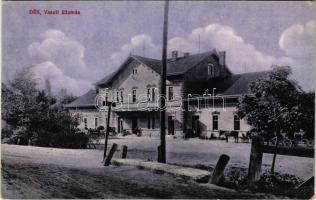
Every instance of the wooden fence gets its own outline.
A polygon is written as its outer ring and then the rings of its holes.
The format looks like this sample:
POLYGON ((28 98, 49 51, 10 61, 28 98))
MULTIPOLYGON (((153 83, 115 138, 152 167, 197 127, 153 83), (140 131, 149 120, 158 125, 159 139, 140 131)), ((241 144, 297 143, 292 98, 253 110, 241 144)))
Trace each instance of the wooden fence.
POLYGON ((265 153, 273 154, 276 152, 280 155, 307 157, 314 158, 314 149, 310 149, 299 147, 288 148, 286 147, 278 147, 267 145, 264 144, 264 140, 262 137, 258 136, 252 139, 250 158, 248 172, 249 187, 250 186, 254 185, 255 181, 259 180, 260 178, 262 161, 264 152, 265 153))

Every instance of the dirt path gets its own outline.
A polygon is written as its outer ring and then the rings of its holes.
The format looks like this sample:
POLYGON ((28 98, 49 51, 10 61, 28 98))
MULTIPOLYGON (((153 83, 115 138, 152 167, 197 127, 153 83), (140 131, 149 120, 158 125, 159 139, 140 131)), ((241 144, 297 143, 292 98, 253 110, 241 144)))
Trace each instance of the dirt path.
POLYGON ((5 198, 94 198, 205 198, 273 198, 273 196, 267 195, 253 194, 249 192, 237 192, 233 190, 226 189, 206 184, 199 184, 181 179, 172 177, 168 175, 154 174, 150 172, 139 170, 133 176, 130 172, 136 170, 128 167, 111 167, 102 171, 98 170, 81 170, 57 166, 31 163, 17 163, 2 161, 2 197, 5 198))
MULTIPOLYGON (((2 151, 2 177, 1 186, 3 198, 79 198, 183 198, 202 198, 206 199, 215 198, 249 198, 253 199, 264 198, 275 198, 274 196, 265 194, 255 194, 245 191, 237 191, 223 188, 208 184, 201 184, 164 174, 156 174, 152 172, 137 169, 133 167, 124 166, 118 167, 111 166, 107 167, 97 166, 99 167, 77 167, 57 165, 51 154, 46 154, 47 160, 40 162, 33 162, 38 154, 29 154, 26 156, 24 151, 14 151, 13 155, 5 147, 2 151)), ((46 148, 36 148, 36 151, 40 151, 44 152, 46 148)), ((68 150, 63 150, 66 156, 68 150)))

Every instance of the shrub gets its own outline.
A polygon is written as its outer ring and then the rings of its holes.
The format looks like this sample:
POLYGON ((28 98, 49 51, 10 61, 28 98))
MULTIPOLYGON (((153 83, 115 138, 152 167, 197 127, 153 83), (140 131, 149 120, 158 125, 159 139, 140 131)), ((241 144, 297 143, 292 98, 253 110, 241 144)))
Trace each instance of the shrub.
POLYGON ((138 137, 141 137, 142 135, 142 129, 137 127, 135 131, 138 137))
POLYGON ((52 138, 51 145, 55 147, 70 148, 86 148, 89 140, 88 136, 83 132, 76 132, 74 133, 60 134, 56 135, 52 138))
POLYGON ((220 185, 230 188, 237 189, 243 189, 247 188, 247 170, 248 169, 244 168, 231 167, 226 173, 223 179, 221 180, 220 185))
POLYGON ((1 137, 2 141, 4 138, 8 138, 12 136, 13 134, 13 133, 12 129, 6 128, 2 128, 1 133, 1 137))
POLYGON ((100 126, 96 129, 99 131, 103 131, 105 129, 104 126, 100 126))
MULTIPOLYGON (((291 191, 303 181, 294 175, 288 174, 273 173, 266 171, 261 175, 259 180, 255 183, 255 187, 254 191, 258 192, 271 193, 279 195, 284 195, 288 196, 292 195, 291 191)), ((230 188, 235 189, 245 189, 248 187, 247 182, 247 168, 242 168, 232 167, 227 170, 224 176, 219 185, 230 188)))
POLYGON ((127 130, 123 130, 123 135, 121 136, 125 136, 133 134, 131 132, 127 130))
POLYGON ((261 192, 266 192, 278 194, 285 194, 289 192, 302 182, 302 180, 294 175, 288 174, 272 173, 268 171, 266 171, 261 175, 260 180, 256 182, 257 190, 261 192))
MULTIPOLYGON (((3 137, 5 138, 2 139, 2 143, 15 144, 23 145, 27 145, 29 141, 30 137, 31 139, 31 134, 26 131, 25 129, 21 128, 14 130, 7 129, 9 130, 4 130, 5 132, 5 134, 10 134, 3 137)), ((3 134, 2 132, 1 134, 3 134)))

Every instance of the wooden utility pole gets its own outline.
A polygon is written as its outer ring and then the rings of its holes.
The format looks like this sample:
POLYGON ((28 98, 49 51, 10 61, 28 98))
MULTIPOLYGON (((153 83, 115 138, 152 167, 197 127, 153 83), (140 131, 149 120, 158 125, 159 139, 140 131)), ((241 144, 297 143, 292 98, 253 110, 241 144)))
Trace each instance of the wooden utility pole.
POLYGON ((166 163, 166 142, 165 138, 166 130, 165 122, 166 116, 165 107, 166 107, 165 103, 166 97, 166 79, 167 59, 167 49, 168 29, 168 17, 169 1, 167 0, 165 2, 164 13, 163 34, 162 58, 161 78, 160 97, 160 137, 161 141, 160 146, 160 151, 158 151, 158 162, 165 163, 166 163))
POLYGON ((103 160, 104 162, 106 157, 107 151, 108 138, 110 129, 109 125, 110 121, 111 108, 112 106, 115 107, 115 103, 111 102, 108 102, 107 100, 106 105, 107 106, 108 106, 107 122, 106 127, 105 142, 104 147, 104 151, 103 160))

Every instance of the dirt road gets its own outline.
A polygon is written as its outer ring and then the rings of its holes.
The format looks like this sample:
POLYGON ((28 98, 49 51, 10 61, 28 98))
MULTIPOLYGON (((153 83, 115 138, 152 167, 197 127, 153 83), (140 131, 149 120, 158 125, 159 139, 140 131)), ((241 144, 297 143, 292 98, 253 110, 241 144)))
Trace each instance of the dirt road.
POLYGON ((76 150, 71 150, 61 149, 48 151, 47 148, 13 146, 9 145, 2 147, 2 179, 1 184, 2 194, 2 198, 101 198, 208 198, 275 198, 271 195, 261 194, 255 194, 245 191, 237 191, 223 188, 208 184, 201 184, 164 174, 156 174, 152 172, 137 169, 133 167, 124 166, 118 167, 112 166, 108 167, 88 165, 85 167, 80 164, 76 165, 77 158, 71 159, 65 155, 70 155, 76 150), (72 162, 73 166, 67 165, 62 165, 55 159, 58 152, 64 152, 58 156, 59 159, 64 156, 68 160, 68 164, 72 162), (31 150, 38 153, 29 154, 31 150))

